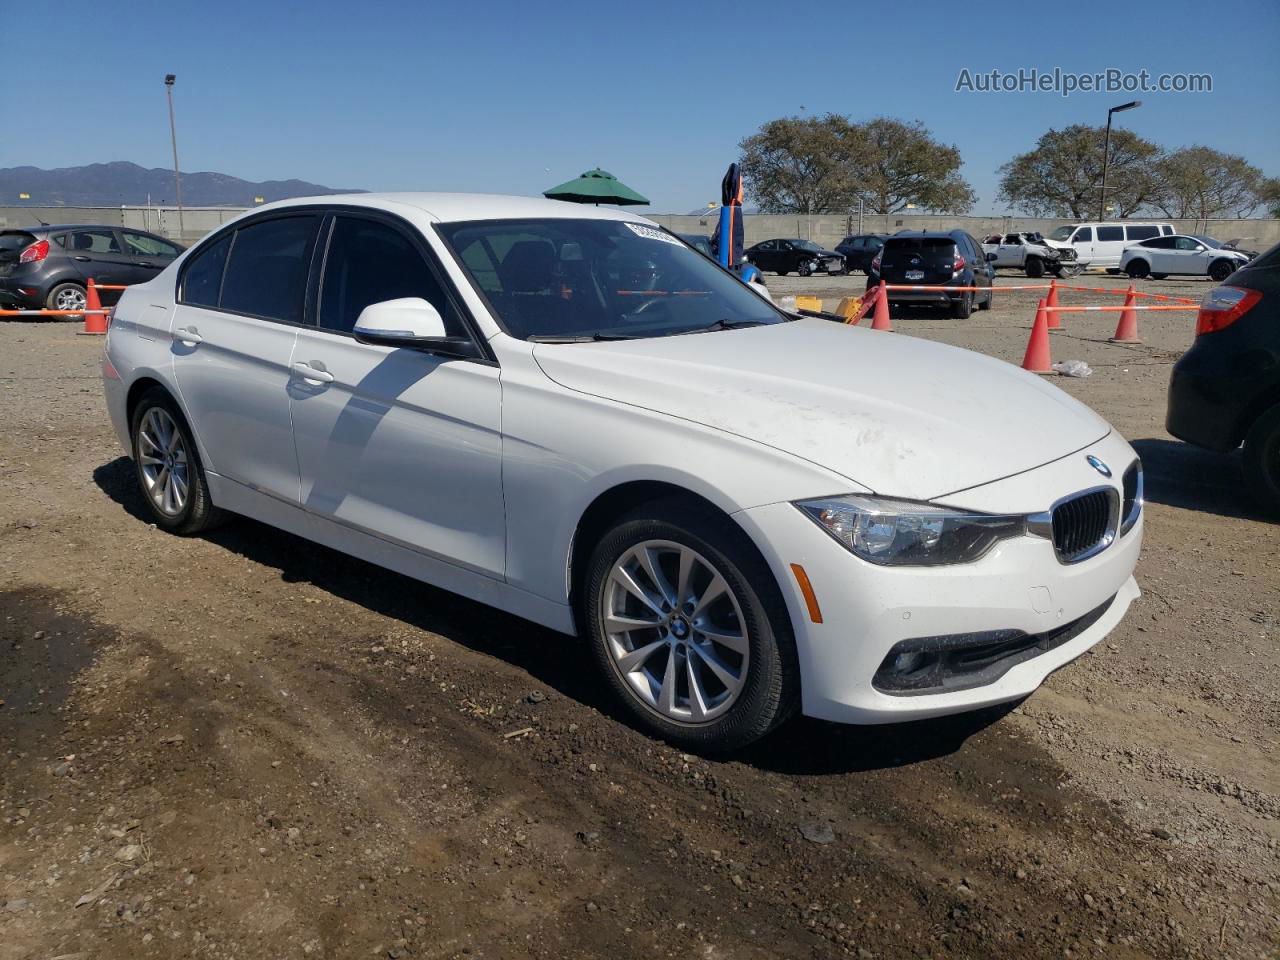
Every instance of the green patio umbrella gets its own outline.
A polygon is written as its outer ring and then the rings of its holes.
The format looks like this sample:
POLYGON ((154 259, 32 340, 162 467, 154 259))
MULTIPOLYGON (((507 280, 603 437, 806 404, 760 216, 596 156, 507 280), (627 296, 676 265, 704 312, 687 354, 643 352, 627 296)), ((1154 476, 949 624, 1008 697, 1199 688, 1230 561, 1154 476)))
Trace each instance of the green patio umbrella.
POLYGON ((547 198, 581 203, 602 203, 618 205, 648 205, 649 201, 619 181, 610 173, 598 168, 586 172, 577 178, 544 191, 543 195, 547 198))

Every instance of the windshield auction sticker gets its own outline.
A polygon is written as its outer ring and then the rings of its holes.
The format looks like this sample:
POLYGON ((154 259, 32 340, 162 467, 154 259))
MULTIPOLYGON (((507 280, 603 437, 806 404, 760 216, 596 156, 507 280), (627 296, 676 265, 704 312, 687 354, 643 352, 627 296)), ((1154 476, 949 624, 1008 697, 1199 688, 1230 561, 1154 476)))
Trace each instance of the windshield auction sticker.
POLYGON ((641 224, 630 222, 626 222, 626 226, 639 237, 652 240, 656 240, 672 244, 678 246, 684 246, 679 240, 661 230, 641 224))

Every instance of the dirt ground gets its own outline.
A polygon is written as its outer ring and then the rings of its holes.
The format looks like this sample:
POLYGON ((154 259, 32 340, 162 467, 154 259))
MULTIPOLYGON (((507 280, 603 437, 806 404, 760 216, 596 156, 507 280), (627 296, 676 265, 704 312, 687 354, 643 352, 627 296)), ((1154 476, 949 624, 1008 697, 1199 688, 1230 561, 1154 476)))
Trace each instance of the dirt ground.
MULTIPOLYGON (((707 958, 938 957, 1273 958, 1280 954, 1280 535, 1239 494, 1238 459, 1199 453, 1170 440, 1162 426, 1169 367, 1191 340, 1195 313, 1142 314, 1143 345, 1108 344, 1116 314, 1073 315, 1053 338, 1054 360, 1085 359, 1094 375, 1054 382, 1107 416, 1142 453, 1148 474, 1147 540, 1137 575, 1144 594, 1112 635, 1018 706, 992 712, 896 727, 848 728, 800 719, 733 760, 694 758, 635 732, 612 711, 577 642, 245 520, 189 541, 150 527, 104 412, 97 369, 102 343, 63 324, 0 324, 0 960, 117 960, 158 957, 707 958)), ((1036 295, 1010 292, 966 322, 923 311, 894 319, 898 334, 943 340, 1019 362, 1036 295)), ((835 297, 862 290, 863 278, 768 278, 772 290, 835 297)), ((1200 296, 1209 283, 1164 281, 1148 288, 1200 296)), ((1064 302, 1119 303, 1100 296, 1064 295, 1064 302)))

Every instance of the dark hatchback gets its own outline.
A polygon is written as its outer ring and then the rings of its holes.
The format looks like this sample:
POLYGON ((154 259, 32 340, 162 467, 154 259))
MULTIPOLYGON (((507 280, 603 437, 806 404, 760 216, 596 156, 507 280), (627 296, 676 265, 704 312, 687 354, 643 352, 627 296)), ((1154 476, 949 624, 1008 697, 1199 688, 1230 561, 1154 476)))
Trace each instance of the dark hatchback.
POLYGON ((847 271, 851 272, 855 270, 868 271, 872 260, 882 248, 888 236, 883 234, 861 234, 847 237, 834 249, 844 257, 847 271))
MULTIPOLYGON (((0 231, 0 301, 20 308, 77 310, 84 308, 87 282, 90 277, 98 284, 129 285, 148 281, 170 264, 185 249, 166 239, 144 231, 100 225, 42 225, 0 231)), ((118 292, 104 291, 101 299, 109 306, 118 299, 118 292)))
POLYGON ((960 319, 968 318, 975 305, 980 309, 990 309, 992 294, 990 290, 995 272, 989 261, 996 255, 987 255, 975 239, 965 231, 954 230, 947 232, 919 232, 905 231, 887 238, 881 252, 874 257, 868 270, 867 290, 881 283, 922 286, 963 287, 987 287, 987 293, 967 291, 890 291, 890 303, 936 304, 949 306, 953 317, 960 319))
POLYGON ((1191 444, 1216 451, 1230 451, 1242 445, 1245 483, 1261 505, 1280 516, 1280 244, 1236 271, 1203 298, 1197 320, 1195 340, 1173 368, 1169 387, 1166 426, 1170 434, 1191 444))
POLYGON ((780 238, 763 241, 746 249, 745 254, 750 262, 762 271, 772 271, 783 277, 793 271, 805 277, 818 272, 838 275, 846 272, 844 258, 837 252, 825 249, 812 241, 796 238, 780 238))

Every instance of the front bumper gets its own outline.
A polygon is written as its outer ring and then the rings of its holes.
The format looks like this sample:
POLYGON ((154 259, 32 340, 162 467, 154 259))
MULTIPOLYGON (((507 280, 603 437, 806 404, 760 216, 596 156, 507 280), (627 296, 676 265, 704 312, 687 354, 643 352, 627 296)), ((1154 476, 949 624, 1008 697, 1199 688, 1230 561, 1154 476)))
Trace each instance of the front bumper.
MULTIPOLYGON (((1143 539, 1143 518, 1101 553, 1076 564, 1060 564, 1050 541, 1030 536, 1002 542, 976 563, 939 567, 883 567, 864 562, 846 550, 788 502, 741 511, 736 517, 766 555, 786 598, 795 629, 801 672, 803 713, 819 718, 852 723, 898 722, 961 712, 1020 699, 1034 691, 1050 673, 1082 654, 1113 630, 1139 592, 1133 574, 1143 539), (905 693, 880 690, 873 679, 893 648, 904 641, 995 631, 1017 631, 1033 637, 1048 636, 1079 621, 1089 621, 1067 638, 1009 662, 986 683, 905 693), (822 623, 813 623, 790 564, 803 565, 821 610, 822 623)), ((1119 492, 1122 474, 1135 456, 1128 444, 1114 433, 1087 449, 1020 475, 940 499, 941 503, 990 512, 1032 513, 1046 509, 1059 497, 1098 485, 1100 477, 1084 459, 1090 452, 1113 466, 1113 482, 1119 492)))

